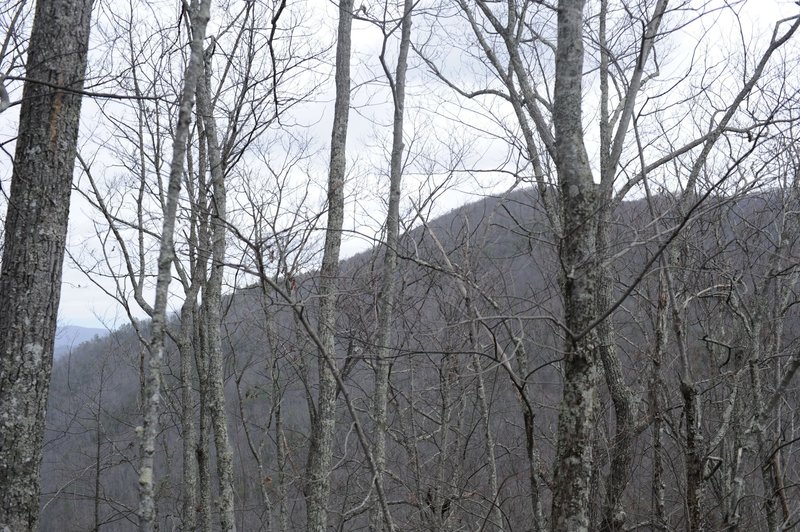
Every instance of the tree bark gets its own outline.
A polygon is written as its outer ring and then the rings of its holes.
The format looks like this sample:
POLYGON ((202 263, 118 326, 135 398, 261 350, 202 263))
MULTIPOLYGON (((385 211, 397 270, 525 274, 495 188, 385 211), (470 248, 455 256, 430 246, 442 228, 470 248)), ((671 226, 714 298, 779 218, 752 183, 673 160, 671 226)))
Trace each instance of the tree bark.
POLYGON ((0 278, 0 530, 35 530, 37 525, 39 502, 39 472, 46 406, 50 378, 73 174, 77 149, 81 96, 75 92, 83 89, 90 29, 92 0, 41 0, 37 2, 28 52, 28 58, 10 193, 5 226, 5 237, 0 278))
POLYGON ((665 457, 663 446, 664 428, 664 408, 662 404, 662 398, 664 386, 662 371, 663 360, 667 345, 668 331, 668 294, 663 272, 659 275, 655 330, 655 342, 649 387, 651 415, 653 419, 652 430, 653 463, 652 484, 652 502, 653 520, 656 526, 667 531, 665 495, 664 468, 665 457))
POLYGON ((209 461, 209 433, 210 417, 207 402, 210 395, 208 380, 207 341, 203 332, 204 326, 199 319, 196 327, 197 347, 198 352, 196 355, 200 397, 197 446, 195 451, 198 471, 198 522, 201 532, 212 532, 212 509, 211 478, 209 461))
POLYGON ((586 531, 589 526, 589 498, 592 467, 592 441, 596 396, 597 365, 596 360, 597 342, 596 333, 588 329, 596 318, 596 240, 595 187, 584 143, 582 119, 583 29, 584 0, 561 0, 558 11, 558 38, 553 113, 556 159, 563 205, 563 231, 560 254, 562 271, 564 312, 567 335, 565 348, 563 396, 559 413, 557 450, 551 520, 552 531, 586 531))
MULTIPOLYGON (((634 458, 635 428, 635 396, 626 383, 616 350, 616 336, 611 315, 597 326, 598 340, 598 351, 606 382, 613 402, 615 418, 615 432, 611 447, 612 449, 610 473, 603 505, 601 531, 608 532, 625 530, 626 515, 622 503, 622 496, 630 480, 634 458)), ((606 309, 613 303, 613 281, 609 265, 605 260, 597 267, 597 309, 606 309)), ((597 236, 598 255, 601 259, 608 256, 609 213, 604 207, 601 213, 597 236)))
POLYGON ((307 530, 314 532, 325 532, 327 528, 327 505, 330 488, 330 473, 336 411, 336 380, 325 358, 335 359, 336 289, 344 210, 344 182, 346 166, 346 145, 350 100, 350 66, 351 32, 353 13, 353 0, 342 0, 339 5, 339 17, 335 80, 336 92, 332 133, 328 189, 328 217, 323 258, 320 273, 320 304, 318 329, 322 347, 326 351, 318 356, 319 388, 316 416, 313 423, 307 469, 308 475, 307 498, 307 530))
POLYGON ((100 532, 100 500, 101 502, 100 492, 102 468, 102 444, 103 432, 101 419, 102 411, 105 364, 100 368, 100 383, 95 415, 95 467, 94 490, 94 519, 93 532, 100 532))
MULTIPOLYGON (((376 361, 375 366, 375 387, 373 405, 373 411, 376 427, 373 453, 378 475, 374 482, 382 484, 386 458, 385 442, 387 427, 387 410, 389 379, 389 365, 387 357, 397 290, 396 272, 397 268, 397 246, 399 238, 399 209, 401 189, 404 151, 403 132, 407 59, 410 46, 413 0, 405 0, 401 28, 401 38, 395 74, 393 80, 382 54, 381 61, 393 92, 394 110, 392 148, 390 162, 390 185, 384 250, 382 278, 377 307, 376 361)), ((370 529, 374 531, 384 530, 385 526, 381 507, 376 504, 370 511, 370 529)))
POLYGON ((208 344, 208 366, 209 392, 208 405, 211 416, 217 458, 216 462, 220 492, 220 515, 221 529, 225 532, 236 531, 232 463, 233 459, 229 439, 225 407, 223 359, 221 334, 222 322, 222 285, 226 248, 226 197, 225 174, 217 134, 216 122, 214 118, 210 94, 211 54, 214 48, 213 43, 205 55, 203 69, 204 74, 198 82, 197 92, 198 98, 197 104, 198 114, 202 122, 208 152, 212 194, 210 203, 211 253, 210 275, 203 291, 204 319, 208 344))
POLYGON ((168 293, 175 253, 173 245, 176 214, 184 168, 184 161, 196 86, 203 67, 203 42, 208 21, 210 17, 210 0, 202 0, 192 5, 192 31, 191 54, 185 71, 171 162, 166 206, 159 252, 155 299, 152 318, 152 338, 148 347, 149 355, 145 379, 145 400, 143 425, 141 429, 141 458, 139 472, 139 532, 151 532, 155 527, 154 470, 155 443, 158 432, 158 421, 161 399, 161 366, 164 354, 164 342, 168 293))
POLYGON ((192 359, 194 355, 191 342, 193 324, 196 317, 194 310, 194 300, 187 298, 181 310, 181 320, 178 344, 180 360, 181 420, 182 468, 182 497, 181 520, 185 530, 194 530, 196 521, 197 464, 195 458, 196 435, 194 424, 194 399, 192 389, 192 359))

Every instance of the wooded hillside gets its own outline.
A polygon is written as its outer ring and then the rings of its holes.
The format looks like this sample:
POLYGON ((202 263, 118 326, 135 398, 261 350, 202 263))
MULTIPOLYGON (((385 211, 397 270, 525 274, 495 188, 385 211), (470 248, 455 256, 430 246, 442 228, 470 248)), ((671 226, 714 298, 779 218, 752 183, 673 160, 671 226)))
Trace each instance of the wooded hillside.
MULTIPOLYGON (((547 508, 552 484, 562 360, 557 245, 547 238, 547 221, 537 194, 530 189, 464 206, 401 237, 398 251, 400 288, 391 332, 386 491, 396 525, 403 530, 479 530, 497 507, 505 530, 527 530, 537 506, 547 508)), ((798 293, 774 261, 796 262, 800 251, 799 235, 788 236, 800 198, 797 191, 774 189, 733 198, 711 197, 679 244, 693 250, 674 273, 684 302, 685 346, 697 383, 705 468, 703 518, 711 530, 722 527, 736 515, 743 529, 762 529, 765 490, 756 447, 746 446, 755 418, 788 376, 798 345, 798 293)), ((225 386, 236 481, 236 520, 241 530, 305 528, 304 496, 312 401, 317 389, 315 350, 293 313, 274 291, 255 286, 237 291, 224 303, 225 386)), ((83 345, 54 369, 43 473, 42 529, 51 529, 68 520, 73 531, 93 528, 97 513, 103 530, 126 530, 136 523, 135 471, 141 347, 132 328, 124 328, 111 336, 83 345)), ((653 515, 671 530, 685 527, 686 419, 681 407, 680 349, 675 338, 657 328, 670 320, 659 301, 659 273, 645 266, 660 240, 644 237, 653 223, 649 206, 668 231, 679 219, 668 197, 622 203, 615 213, 611 242, 617 297, 645 272, 635 291, 613 314, 622 381, 635 400, 631 474, 621 501, 630 522, 654 529, 653 515)), ((376 267, 381 261, 380 247, 346 260, 340 268, 336 345, 337 367, 366 434, 374 434, 375 424, 369 413, 374 392, 376 267)), ((330 507, 331 527, 354 531, 367 525, 363 503, 372 478, 353 433, 352 418, 338 401, 330 507)), ((157 501, 159 523, 166 529, 180 517, 181 500, 180 358, 173 343, 164 364, 164 390, 167 400, 160 422, 157 501)), ((784 389, 780 407, 762 418, 780 490, 773 493, 790 514, 797 508, 799 471, 794 432, 797 384, 784 389)), ((607 386, 599 386, 591 519, 600 519, 615 451, 613 403, 607 386)), ((295 295, 309 321, 319 312, 314 297, 319 278, 316 273, 298 277, 295 295)))
POLYGON ((786 0, 245 0, 13 0, 0 7, 0 202, 4 206, 0 276, 0 530, 277 531, 457 531, 789 530, 800 524, 796 407, 800 155, 798 3, 786 0), (117 329, 54 361, 57 319, 117 329))

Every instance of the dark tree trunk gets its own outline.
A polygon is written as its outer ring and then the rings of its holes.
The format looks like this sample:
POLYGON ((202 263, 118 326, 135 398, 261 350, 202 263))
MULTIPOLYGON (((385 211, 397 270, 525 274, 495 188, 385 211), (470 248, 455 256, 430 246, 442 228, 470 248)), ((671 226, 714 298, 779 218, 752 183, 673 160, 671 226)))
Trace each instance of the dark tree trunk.
POLYGON ((32 530, 36 528, 39 504, 39 471, 46 405, 50 377, 73 173, 75 160, 83 82, 86 67, 92 0, 40 0, 37 4, 31 35, 15 157, 5 229, 5 240, 0 279, 0 438, 0 530, 32 530))

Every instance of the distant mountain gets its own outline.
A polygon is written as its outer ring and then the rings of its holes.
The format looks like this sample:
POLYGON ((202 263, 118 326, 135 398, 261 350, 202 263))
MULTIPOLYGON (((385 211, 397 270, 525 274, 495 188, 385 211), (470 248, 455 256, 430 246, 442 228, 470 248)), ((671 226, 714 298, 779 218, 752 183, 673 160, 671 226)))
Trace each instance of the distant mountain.
MULTIPOLYGON (((497 503, 510 530, 530 530, 536 495, 548 509, 561 393, 562 317, 558 245, 537 193, 526 188, 502 198, 489 197, 454 210, 404 234, 398 244, 398 289, 390 346, 391 399, 387 419, 386 490, 398 531, 488 529, 484 517, 497 503), (499 495, 492 494, 488 450, 492 445, 499 495)), ((788 283, 800 263, 800 232, 783 230, 780 222, 799 210, 795 201, 775 191, 732 199, 712 197, 682 234, 680 265, 672 269, 687 316, 685 347, 702 391, 702 434, 725 436, 712 449, 721 466, 709 473, 705 513, 710 528, 722 529, 727 501, 722 472, 737 468, 743 496, 738 503, 741 529, 756 530, 762 504, 760 462, 741 450, 741 418, 756 401, 746 378, 735 376, 758 366, 749 360, 750 331, 740 325, 744 313, 761 311, 764 291, 755 290, 765 277, 788 283), (719 432, 720 420, 732 415, 731 404, 740 418, 727 433, 719 432), (788 268, 775 271, 771 261, 778 255, 788 268)), ((225 296, 225 403, 236 474, 237 529, 268 530, 284 516, 283 530, 305 530, 306 467, 317 388, 317 350, 288 306, 275 292, 250 285, 225 296)), ((129 324, 113 332, 65 326, 56 344, 73 348, 72 357, 61 356, 53 368, 43 457, 40 530, 93 530, 124 532, 135 529, 143 352, 137 332, 129 324), (96 333, 102 337, 79 345, 96 333)), ((635 468, 625 492, 625 509, 631 522, 649 523, 654 482, 653 442, 657 435, 664 466, 660 483, 671 530, 681 529, 685 489, 685 418, 675 335, 665 339, 655 385, 660 276, 642 272, 664 237, 682 220, 668 197, 653 197, 658 224, 645 201, 624 202, 614 210, 608 243, 615 297, 638 282, 613 315, 622 379, 639 400, 635 468), (662 404, 664 429, 652 431, 651 409, 662 404)), ((341 262, 339 271, 335 354, 342 379, 367 435, 376 429, 370 415, 373 397, 376 305, 380 289, 382 249, 378 246, 341 262)), ((167 341, 162 370, 164 401, 155 463, 159 480, 156 494, 160 529, 173 529, 182 509, 181 361, 174 344, 167 341)), ((359 510, 374 479, 354 438, 352 419, 339 398, 330 505, 335 530, 367 529, 369 512, 359 510)), ((597 472, 592 508, 598 514, 614 449, 612 403, 607 385, 598 386, 597 472)), ((782 316, 758 331, 765 343, 782 334, 772 365, 790 357, 800 344, 800 293, 792 283, 782 316)), ((312 327, 316 323, 319 274, 311 271, 292 278, 292 293, 312 327)), ((213 474, 213 444, 207 427, 201 430, 197 390, 201 375, 194 366, 191 399, 195 414, 195 458, 213 474)), ((785 486, 800 486, 798 453, 784 454, 785 486)), ((770 417, 770 426, 795 427, 796 394, 779 417, 770 417)), ((764 363, 762 389, 771 390, 784 373, 764 363)), ((195 364, 203 361, 202 327, 197 328, 195 364)), ((139 324, 146 339, 149 327, 139 324)))
POLYGON ((97 337, 102 338, 108 334, 107 329, 81 327, 77 326, 59 326, 56 333, 54 354, 55 358, 59 358, 73 350, 85 342, 93 340, 97 337))

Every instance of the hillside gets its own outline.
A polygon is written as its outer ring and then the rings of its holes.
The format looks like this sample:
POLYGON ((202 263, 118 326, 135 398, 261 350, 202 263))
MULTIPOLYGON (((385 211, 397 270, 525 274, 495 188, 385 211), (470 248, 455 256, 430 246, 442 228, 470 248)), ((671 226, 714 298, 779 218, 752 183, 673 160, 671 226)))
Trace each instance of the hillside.
POLYGON ((97 337, 103 337, 109 332, 105 329, 93 328, 66 325, 58 327, 55 340, 55 358, 59 358, 78 347, 85 342, 93 340, 97 337))
MULTIPOLYGON (((401 239, 401 288, 392 335, 387 489, 394 517, 403 530, 478 530, 487 509, 498 504, 509 530, 527 530, 538 505, 548 507, 554 453, 563 341, 556 240, 536 194, 526 189, 504 198, 485 198, 416 228, 401 239)), ((789 193, 771 191, 736 199, 712 198, 669 250, 680 255, 671 277, 687 323, 685 343, 700 392, 703 416, 699 427, 714 446, 705 451, 714 458, 707 482, 707 521, 716 525, 726 522, 732 478, 740 478, 743 490, 736 509, 745 529, 757 530, 761 481, 756 458, 744 447, 736 428, 747 425, 748 405, 769 392, 784 373, 782 362, 796 349, 799 329, 794 282, 784 285, 798 258, 797 234, 786 222, 797 201, 789 193), (753 362, 750 331, 741 324, 741 315, 763 314, 759 335, 770 355, 753 362), (742 370, 755 363, 763 379, 756 389, 742 370)), ((270 518, 292 530, 304 530, 304 467, 317 384, 315 348, 280 295, 256 285, 230 295, 226 307, 226 397, 235 463, 238 529, 261 530, 270 518)), ((82 345, 68 360, 57 360, 52 379, 43 475, 42 530, 88 530, 97 517, 104 531, 135 529, 140 346, 132 327, 82 345)), ((613 298, 629 293, 612 314, 622 380, 636 399, 633 473, 623 498, 629 523, 647 521, 653 513, 651 491, 660 485, 670 528, 683 524, 685 418, 681 408, 678 337, 659 340, 659 262, 645 266, 681 219, 666 196, 655 201, 656 222, 646 201, 624 203, 617 209, 607 252, 615 282, 613 298)), ((336 340, 341 374, 369 435, 380 249, 372 249, 341 263, 336 340)), ((340 400, 330 508, 337 531, 364 528, 367 516, 358 509, 370 487, 370 475, 353 432, 352 420, 340 400)), ((158 511, 162 529, 171 530, 180 509, 181 458, 179 360, 173 345, 164 372, 165 398, 158 452, 158 511)), ((615 414, 608 387, 601 387, 601 409, 597 419, 597 475, 593 515, 596 520, 614 455, 615 414)), ((297 278, 296 297, 309 321, 314 324, 317 277, 313 274, 297 278)), ((796 494, 800 470, 793 444, 780 449, 786 494, 796 494)), ((774 418, 776 443, 792 440, 794 397, 786 397, 787 409, 774 418)))

